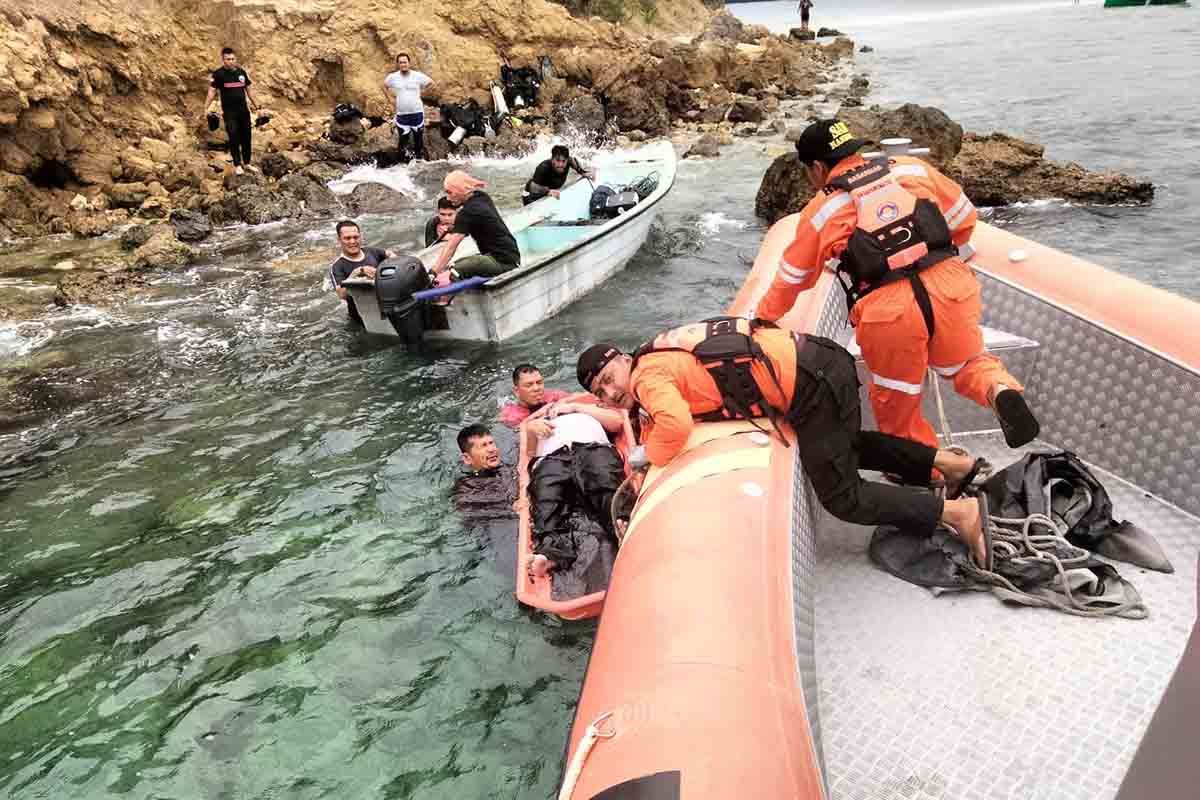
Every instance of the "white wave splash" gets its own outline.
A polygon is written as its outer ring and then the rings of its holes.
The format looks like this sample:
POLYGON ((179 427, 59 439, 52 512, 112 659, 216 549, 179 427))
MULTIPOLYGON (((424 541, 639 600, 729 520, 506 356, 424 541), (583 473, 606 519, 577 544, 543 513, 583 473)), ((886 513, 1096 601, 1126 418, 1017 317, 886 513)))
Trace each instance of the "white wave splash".
POLYGON ((329 182, 328 187, 336 194, 349 194, 357 186, 369 183, 377 183, 416 201, 426 200, 425 193, 414 181, 409 171, 408 165, 397 165, 381 169, 369 163, 355 167, 341 177, 329 182))
POLYGON ((722 212, 704 212, 696 223, 701 232, 707 235, 714 235, 724 228, 729 228, 735 230, 742 230, 746 228, 748 223, 742 220, 736 220, 728 217, 722 212))
POLYGON ((47 326, 39 323, 18 323, 12 324, 0 325, 0 358, 18 358, 27 355, 34 350, 42 346, 52 338, 55 332, 47 326))

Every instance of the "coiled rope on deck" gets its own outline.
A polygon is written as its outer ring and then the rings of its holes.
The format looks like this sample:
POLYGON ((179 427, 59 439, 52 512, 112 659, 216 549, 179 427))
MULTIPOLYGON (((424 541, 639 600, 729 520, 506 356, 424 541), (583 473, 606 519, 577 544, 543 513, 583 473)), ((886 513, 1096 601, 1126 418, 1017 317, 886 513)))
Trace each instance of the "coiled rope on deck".
POLYGON ((1046 515, 1037 513, 1021 518, 990 516, 993 561, 1004 560, 1017 566, 1048 562, 1055 570, 1065 601, 1039 594, 1033 594, 1017 587, 1001 573, 980 569, 971 558, 967 560, 966 572, 975 579, 1001 588, 1031 605, 1053 608, 1068 614, 1092 618, 1114 616, 1136 619, 1148 618, 1148 610, 1135 588, 1125 580, 1118 578, 1126 599, 1123 603, 1100 607, 1093 602, 1081 600, 1071 588, 1067 571, 1085 567, 1092 557, 1090 552, 1069 542, 1057 521, 1046 515))

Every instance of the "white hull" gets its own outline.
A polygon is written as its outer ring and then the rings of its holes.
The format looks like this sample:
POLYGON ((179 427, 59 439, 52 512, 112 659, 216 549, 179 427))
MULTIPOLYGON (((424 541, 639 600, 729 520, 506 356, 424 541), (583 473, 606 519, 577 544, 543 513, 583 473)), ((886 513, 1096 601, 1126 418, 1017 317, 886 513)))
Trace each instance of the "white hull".
MULTIPOLYGON (((481 287, 456 295, 450 305, 438 309, 435 314, 444 312, 446 325, 426 332, 427 338, 487 341, 505 340, 554 315, 622 269, 645 242, 661 201, 672 188, 675 176, 676 157, 670 142, 657 142, 608 165, 598 167, 598 183, 623 184, 654 171, 660 179, 655 190, 631 210, 602 224, 562 226, 562 220, 586 219, 592 186, 582 180, 563 190, 561 198, 546 198, 504 217, 522 249, 522 267, 493 279, 481 287)), ((369 333, 396 337, 390 321, 381 316, 372 286, 347 284, 369 333)), ((417 254, 427 266, 434 264, 441 245, 436 245, 417 254)), ((455 260, 478 252, 469 238, 459 246, 455 260)))

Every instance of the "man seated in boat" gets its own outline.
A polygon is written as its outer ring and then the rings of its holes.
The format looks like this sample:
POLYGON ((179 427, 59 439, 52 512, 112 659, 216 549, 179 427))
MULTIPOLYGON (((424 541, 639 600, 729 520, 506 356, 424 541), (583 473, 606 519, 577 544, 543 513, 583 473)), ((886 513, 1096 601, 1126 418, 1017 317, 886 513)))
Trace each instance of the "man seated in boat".
POLYGON ((354 323, 361 325, 362 320, 348 291, 341 285, 346 279, 363 277, 374 279, 378 265, 388 258, 395 257, 395 253, 384 249, 362 246, 362 235, 359 226, 353 220, 342 220, 337 223, 335 228, 340 250, 339 256, 330 266, 330 276, 335 292, 346 303, 349 316, 354 323))
POLYGON ((546 407, 542 417, 527 420, 522 426, 522 435, 536 439, 534 457, 528 471, 528 501, 532 520, 533 552, 526 567, 531 576, 542 577, 554 570, 570 570, 580 552, 582 538, 593 534, 572 524, 572 515, 580 510, 600 526, 612 542, 616 541, 610 510, 612 499, 625 477, 623 459, 608 438, 624 429, 624 417, 619 411, 602 407, 589 398, 585 400, 561 400, 546 407))
POLYGON ((853 357, 840 345, 824 337, 796 334, 768 323, 722 316, 660 334, 629 356, 610 344, 597 344, 582 353, 576 371, 581 385, 609 406, 642 412, 642 444, 629 455, 630 467, 667 464, 684 449, 696 421, 766 417, 778 433, 784 419, 794 428, 800 460, 822 505, 841 520, 864 525, 895 524, 910 530, 932 532, 939 522, 947 524, 963 540, 981 567, 989 563, 980 500, 957 498, 975 477, 983 461, 880 432, 860 430, 859 384, 853 357), (933 467, 939 469, 949 483, 946 501, 931 492, 862 480, 858 468, 896 473, 911 484, 928 484, 933 467))
POLYGON ((444 178, 444 189, 449 200, 457 209, 456 218, 432 271, 439 279, 450 267, 450 262, 463 239, 470 235, 477 247, 478 254, 461 259, 455 263, 451 278, 456 280, 479 276, 494 277, 520 266, 520 253, 516 241, 492 200, 482 189, 487 184, 463 171, 455 170, 444 178))
POLYGON ((436 214, 427 221, 425 228, 425 247, 429 247, 436 243, 443 241, 450 232, 454 224, 458 209, 444 196, 438 199, 436 214))
POLYGON ((567 146, 559 144, 552 147, 550 159, 542 161, 536 168, 532 177, 525 185, 522 198, 523 205, 527 205, 547 196, 558 197, 572 169, 589 180, 595 180, 595 170, 587 168, 571 155, 567 146))
POLYGON ((515 400, 507 403, 500 409, 500 421, 511 428, 517 428, 531 415, 568 396, 566 391, 555 389, 546 389, 542 374, 538 368, 531 364, 519 364, 512 372, 513 391, 515 400))
POLYGON ((515 568, 515 545, 518 532, 515 504, 517 492, 516 469, 502 462, 499 449, 490 429, 484 424, 471 424, 460 430, 457 436, 463 471, 454 484, 452 495, 453 504, 464 524, 476 533, 483 547, 490 553, 491 559, 502 572, 512 575, 515 568))

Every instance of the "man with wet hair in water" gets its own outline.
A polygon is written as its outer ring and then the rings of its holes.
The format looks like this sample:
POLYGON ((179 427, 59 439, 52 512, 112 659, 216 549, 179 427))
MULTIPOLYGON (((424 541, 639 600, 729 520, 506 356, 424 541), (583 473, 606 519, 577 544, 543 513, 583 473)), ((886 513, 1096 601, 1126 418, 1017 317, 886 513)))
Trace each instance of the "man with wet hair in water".
POLYGON ((541 162, 536 168, 532 178, 526 183, 522 196, 522 202, 526 205, 548 196, 558 198, 570 171, 572 169, 589 180, 595 180, 596 174, 594 169, 587 168, 571 155, 567 146, 559 144, 552 147, 550 159, 541 162))
POLYGON ((388 250, 362 246, 362 237, 360 227, 353 220, 343 220, 338 222, 335 228, 340 249, 339 257, 330 266, 330 278, 337 295, 346 302, 350 319, 357 325, 363 324, 353 299, 342 285, 345 280, 363 277, 374 279, 378 265, 389 258, 395 257, 395 253, 388 250))
POLYGON ((258 108, 246 70, 238 65, 236 53, 230 46, 221 50, 222 66, 211 73, 208 91, 201 117, 205 116, 215 97, 219 92, 222 111, 235 173, 239 175, 243 174, 243 166, 250 169, 252 132, 250 108, 258 108))
POLYGON ((512 576, 516 566, 516 542, 518 525, 516 509, 517 483, 516 469, 503 463, 498 446, 489 428, 482 424, 471 424, 461 429, 456 436, 463 472, 456 480, 452 492, 453 504, 464 524, 476 534, 498 571, 512 576))
POLYGON ((568 396, 568 392, 556 389, 547 389, 541 372, 536 366, 526 363, 518 365, 513 371, 512 379, 515 402, 506 403, 502 408, 500 414, 500 421, 513 428, 519 427, 521 423, 550 404, 556 403, 568 396))
POLYGON ((457 210, 447 197, 443 196, 438 199, 436 214, 427 221, 424 234, 425 238, 425 247, 429 247, 444 240, 453 227, 457 214, 457 210))

